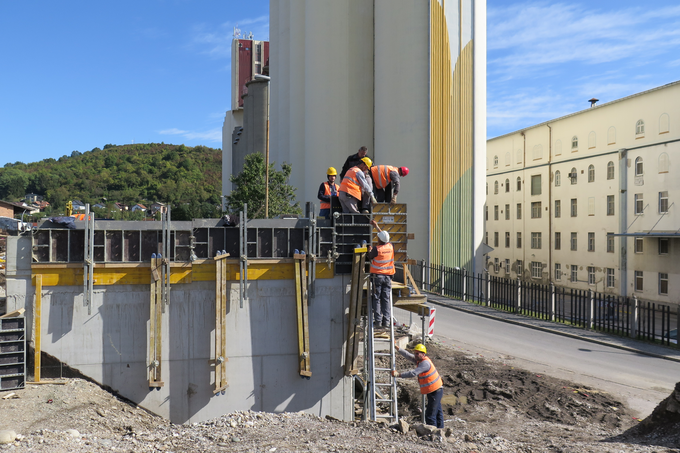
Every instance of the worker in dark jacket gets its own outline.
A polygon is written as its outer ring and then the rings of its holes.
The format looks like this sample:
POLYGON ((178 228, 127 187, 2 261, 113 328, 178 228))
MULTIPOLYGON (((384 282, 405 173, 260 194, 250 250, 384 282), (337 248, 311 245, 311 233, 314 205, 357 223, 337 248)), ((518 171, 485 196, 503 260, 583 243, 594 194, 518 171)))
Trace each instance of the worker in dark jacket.
POLYGON ((329 167, 327 170, 327 181, 322 183, 319 188, 318 194, 318 198, 321 202, 319 215, 328 219, 331 217, 331 203, 334 196, 335 198, 335 203, 339 203, 337 198, 339 190, 339 185, 335 183, 337 172, 334 167, 329 167))
POLYGON ((418 377, 421 395, 422 394, 427 396, 426 417, 426 424, 440 428, 444 428, 444 422, 441 401, 443 394, 443 382, 430 358, 426 356, 427 350, 423 344, 417 344, 413 349, 413 353, 401 349, 395 344, 396 350, 404 357, 417 365, 415 369, 401 373, 395 370, 392 371, 392 376, 404 378, 418 377))
POLYGON ((349 169, 356 166, 360 164, 362 160, 367 154, 367 146, 362 146, 357 153, 349 156, 343 166, 340 175, 340 180, 342 180, 349 169))

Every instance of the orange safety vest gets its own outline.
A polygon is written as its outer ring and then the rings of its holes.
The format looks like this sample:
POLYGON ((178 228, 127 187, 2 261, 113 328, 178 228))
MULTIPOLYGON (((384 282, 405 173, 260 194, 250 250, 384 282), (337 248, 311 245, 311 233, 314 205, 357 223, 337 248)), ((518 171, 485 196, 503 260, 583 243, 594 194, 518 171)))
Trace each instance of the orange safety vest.
POLYGON ((362 196, 361 193, 362 193, 360 184, 356 175, 357 173, 362 171, 359 167, 355 166, 348 170, 345 175, 341 183, 339 190, 345 192, 349 195, 361 201, 362 196))
POLYGON ((385 244, 376 246, 378 254, 371 262, 370 274, 395 275, 394 258, 394 251, 393 246, 390 242, 385 244))
MULTIPOLYGON (((330 196, 331 194, 331 187, 329 182, 324 182, 325 191, 324 195, 330 196)), ((329 202, 321 201, 320 205, 320 209, 330 209, 331 205, 329 202)), ((337 194, 339 187, 337 184, 333 184, 335 187, 335 193, 337 194)))
POLYGON ((418 375, 418 378, 420 389, 421 394, 425 395, 433 392, 437 390, 442 387, 443 383, 434 365, 429 357, 425 356, 423 360, 429 362, 431 368, 427 371, 418 375))
POLYGON ((396 167, 385 165, 377 165, 371 167, 371 171, 375 187, 379 189, 383 189, 392 182, 389 173, 393 171, 398 173, 398 168, 396 167))

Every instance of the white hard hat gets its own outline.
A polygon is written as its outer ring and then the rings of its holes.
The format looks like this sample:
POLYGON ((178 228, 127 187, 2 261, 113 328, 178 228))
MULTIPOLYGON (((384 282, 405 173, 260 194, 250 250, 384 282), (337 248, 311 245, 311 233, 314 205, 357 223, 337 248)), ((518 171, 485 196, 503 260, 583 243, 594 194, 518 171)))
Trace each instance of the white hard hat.
POLYGON ((377 235, 378 239, 381 241, 385 243, 389 242, 390 238, 388 233, 385 231, 380 231, 377 235))

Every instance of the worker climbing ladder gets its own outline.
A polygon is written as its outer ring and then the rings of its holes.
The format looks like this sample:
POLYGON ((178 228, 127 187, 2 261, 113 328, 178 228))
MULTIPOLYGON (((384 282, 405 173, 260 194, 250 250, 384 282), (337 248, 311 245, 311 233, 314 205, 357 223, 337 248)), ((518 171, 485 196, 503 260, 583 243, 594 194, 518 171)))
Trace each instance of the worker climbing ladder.
POLYGON ((368 417, 375 422, 379 418, 384 418, 393 424, 398 422, 397 386, 396 379, 391 373, 395 368, 394 322, 390 322, 388 330, 380 330, 374 329, 371 295, 373 288, 373 279, 369 279, 367 303, 367 333, 365 343, 365 355, 366 361, 365 365, 366 383, 365 401, 364 408, 368 408, 368 417), (387 412, 378 412, 379 406, 387 409, 387 412))

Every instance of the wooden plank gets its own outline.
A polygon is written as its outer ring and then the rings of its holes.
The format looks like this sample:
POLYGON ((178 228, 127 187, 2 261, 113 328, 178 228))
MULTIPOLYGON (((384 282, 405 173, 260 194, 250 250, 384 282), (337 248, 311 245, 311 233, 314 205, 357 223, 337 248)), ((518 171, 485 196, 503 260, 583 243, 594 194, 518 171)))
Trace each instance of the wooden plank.
MULTIPOLYGON (((362 314, 362 310, 364 298, 364 294, 363 287, 366 274, 365 271, 366 254, 362 252, 359 262, 358 288, 363 288, 357 292, 357 313, 356 318, 360 321, 362 314)), ((356 335, 352 354, 353 358, 351 365, 352 369, 357 368, 359 341, 358 335, 356 335)), ((355 327, 358 330, 361 326, 357 324, 355 327)), ((373 322, 373 320, 369 318, 368 322, 373 322)), ((371 295, 367 293, 367 298, 371 295)))
POLYGON ((409 281, 416 292, 417 295, 421 295, 420 291, 417 286, 415 281, 410 272, 407 265, 403 265, 403 269, 405 281, 404 283, 408 285, 409 281))
MULTIPOLYGON (((152 275, 150 275, 150 303, 149 332, 149 350, 148 369, 149 377, 148 379, 150 383, 154 380, 155 371, 152 365, 155 359, 155 343, 156 301, 156 283, 152 275)), ((156 258, 151 259, 152 266, 155 266, 156 258)))
MULTIPOLYGON (((155 358, 158 363, 155 373, 155 381, 161 381, 162 371, 162 321, 163 303, 162 290, 163 282, 160 281, 155 282, 156 286, 156 321, 155 326, 156 330, 155 334, 155 358)), ((159 259, 160 263, 163 260, 159 259)))
POLYGON ((359 255, 355 253, 353 256, 352 271, 350 285, 349 316, 348 321, 347 341, 345 355, 345 374, 347 375, 352 368, 354 345, 357 328, 356 324, 357 316, 357 294, 359 290, 358 281, 359 283, 359 255))
POLYGON ((19 317, 25 312, 25 309, 24 308, 20 308, 20 309, 7 313, 4 315, 0 316, 0 319, 10 318, 19 317))
POLYGON ((302 304, 301 285, 302 278, 301 275, 301 260, 298 260, 295 266, 296 294, 297 329, 298 335, 298 349, 299 353, 298 355, 299 371, 301 374, 304 369, 303 358, 304 349, 303 326, 302 304))
POLYGON ((33 311, 34 310, 35 333, 34 344, 34 378, 36 382, 40 382, 41 372, 41 322, 42 300, 42 275, 38 274, 35 278, 35 295, 33 311))
MULTIPOLYGON (((311 376, 311 359, 309 333, 308 299, 307 283, 307 279, 303 277, 301 292, 302 296, 303 331, 304 355, 305 358, 303 370, 310 374, 302 374, 307 377, 311 376)), ((306 268, 306 259, 300 260, 301 272, 304 275, 306 268)))
POLYGON ((221 273, 222 301, 221 323, 222 341, 221 346, 222 356, 224 360, 220 366, 222 370, 221 372, 222 376, 221 385, 222 383, 221 390, 228 386, 226 375, 226 362, 229 360, 226 356, 226 322, 228 298, 227 275, 226 269, 227 269, 226 263, 223 262, 221 273))
POLYGON ((223 260, 218 260, 216 256, 216 293, 215 306, 216 310, 215 315, 215 342, 214 346, 216 363, 215 361, 215 391, 222 386, 222 369, 221 364, 216 360, 222 355, 222 323, 221 319, 222 309, 222 280, 223 260))

